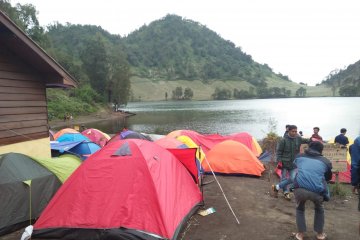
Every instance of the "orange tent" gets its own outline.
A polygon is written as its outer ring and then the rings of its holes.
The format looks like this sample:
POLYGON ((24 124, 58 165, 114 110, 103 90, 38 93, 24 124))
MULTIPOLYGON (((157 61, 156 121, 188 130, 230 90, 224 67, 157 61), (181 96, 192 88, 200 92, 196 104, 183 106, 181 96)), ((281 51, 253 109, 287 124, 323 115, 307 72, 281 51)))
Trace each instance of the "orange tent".
POLYGON ((222 142, 215 145, 206 155, 206 160, 202 161, 202 165, 206 173, 211 171, 206 161, 208 161, 213 171, 217 173, 234 174, 245 174, 250 175, 261 176, 261 174, 265 169, 263 165, 257 158, 251 150, 243 144, 239 142, 232 140, 227 140, 222 142))
POLYGON ((66 133, 80 133, 76 130, 71 128, 66 128, 62 129, 57 132, 53 135, 55 141, 56 139, 57 141, 57 137, 58 138, 62 135, 66 133))

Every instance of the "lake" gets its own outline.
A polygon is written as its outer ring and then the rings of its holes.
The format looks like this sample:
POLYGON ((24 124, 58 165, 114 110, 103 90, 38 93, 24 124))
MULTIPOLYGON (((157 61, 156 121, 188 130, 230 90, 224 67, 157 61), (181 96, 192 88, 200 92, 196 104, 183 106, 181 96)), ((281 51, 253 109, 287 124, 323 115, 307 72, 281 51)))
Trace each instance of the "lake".
POLYGON ((114 121, 103 121, 97 125, 91 127, 96 127, 108 133, 114 133, 120 131, 125 124, 130 130, 147 133, 166 134, 174 130, 185 129, 191 129, 203 134, 218 133, 224 135, 239 132, 247 132, 259 139, 263 138, 270 129, 274 129, 276 133, 282 136, 285 129, 285 124, 294 124, 298 126, 298 130, 303 132, 305 137, 309 137, 313 132, 312 128, 316 126, 320 127, 320 134, 324 139, 328 140, 333 138, 339 134, 341 128, 345 127, 348 131, 346 135, 353 139, 360 134, 360 97, 354 98, 329 97, 325 98, 305 98, 271 99, 235 100, 217 101, 171 101, 149 102, 139 102, 129 103, 124 110, 135 113, 136 115, 128 118, 126 123, 120 120, 114 121))

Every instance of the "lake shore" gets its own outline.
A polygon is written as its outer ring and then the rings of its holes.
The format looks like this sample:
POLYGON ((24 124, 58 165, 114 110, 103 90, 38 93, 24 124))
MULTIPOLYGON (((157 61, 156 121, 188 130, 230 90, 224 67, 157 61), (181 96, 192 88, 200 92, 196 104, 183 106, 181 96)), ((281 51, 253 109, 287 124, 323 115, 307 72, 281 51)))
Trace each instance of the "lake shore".
POLYGON ((94 122, 102 121, 104 120, 119 119, 125 118, 132 115, 130 114, 132 113, 120 112, 115 112, 110 110, 106 110, 104 109, 102 110, 88 115, 78 116, 75 117, 71 120, 67 120, 57 119, 49 121, 49 125, 50 129, 54 129, 57 130, 62 128, 66 128, 68 127, 73 128, 76 126, 80 127, 83 125, 86 127, 87 124, 94 122))

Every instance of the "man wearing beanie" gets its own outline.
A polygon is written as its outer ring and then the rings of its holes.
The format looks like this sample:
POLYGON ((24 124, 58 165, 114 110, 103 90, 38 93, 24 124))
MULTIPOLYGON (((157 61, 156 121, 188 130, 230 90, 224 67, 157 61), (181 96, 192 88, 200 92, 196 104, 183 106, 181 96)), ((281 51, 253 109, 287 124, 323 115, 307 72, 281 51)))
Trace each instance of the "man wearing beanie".
POLYGON ((299 240, 302 240, 306 231, 305 208, 305 204, 307 200, 312 201, 315 207, 314 224, 314 230, 316 233, 316 239, 323 240, 328 236, 323 232, 324 222, 324 212, 323 201, 329 201, 329 194, 327 185, 327 181, 331 180, 332 174, 332 164, 328 159, 322 156, 323 146, 321 142, 316 141, 314 142, 310 142, 309 147, 304 154, 298 155, 294 162, 298 170, 298 172, 294 180, 294 185, 295 189, 294 192, 297 205, 296 210, 296 220, 298 231, 298 233, 294 234, 295 238, 299 240))

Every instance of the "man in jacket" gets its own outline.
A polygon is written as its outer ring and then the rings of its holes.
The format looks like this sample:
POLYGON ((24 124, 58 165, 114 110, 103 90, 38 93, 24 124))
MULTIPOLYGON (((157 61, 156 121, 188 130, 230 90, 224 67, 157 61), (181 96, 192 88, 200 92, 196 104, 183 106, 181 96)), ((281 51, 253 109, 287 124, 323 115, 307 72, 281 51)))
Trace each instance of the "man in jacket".
POLYGON ((285 199, 291 200, 290 194, 289 192, 296 173, 295 165, 293 163, 296 156, 300 152, 300 148, 302 143, 306 143, 309 141, 300 137, 297 132, 297 126, 293 125, 288 125, 288 132, 278 143, 276 152, 277 162, 281 162, 282 166, 281 173, 281 181, 276 185, 272 185, 272 190, 277 197, 278 190, 282 189, 284 194, 285 199))
POLYGON ((314 230, 317 234, 315 239, 326 239, 326 235, 323 231, 324 223, 324 212, 323 201, 329 201, 330 197, 327 185, 327 181, 331 180, 332 174, 332 164, 328 159, 322 156, 323 144, 318 141, 309 143, 309 149, 305 150, 305 153, 300 155, 295 159, 294 163, 296 166, 298 171, 294 180, 294 192, 297 205, 296 212, 296 220, 298 231, 295 235, 296 239, 303 239, 303 236, 306 231, 305 206, 306 201, 309 200, 313 202, 315 206, 314 226, 314 230))

